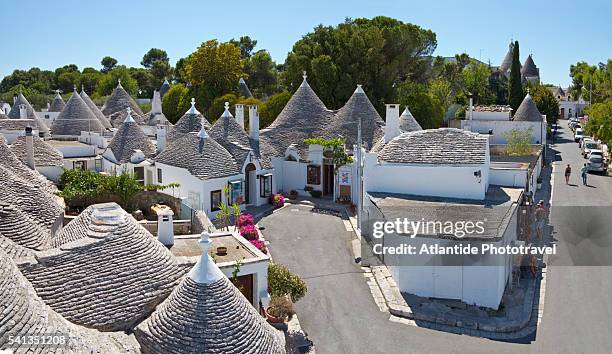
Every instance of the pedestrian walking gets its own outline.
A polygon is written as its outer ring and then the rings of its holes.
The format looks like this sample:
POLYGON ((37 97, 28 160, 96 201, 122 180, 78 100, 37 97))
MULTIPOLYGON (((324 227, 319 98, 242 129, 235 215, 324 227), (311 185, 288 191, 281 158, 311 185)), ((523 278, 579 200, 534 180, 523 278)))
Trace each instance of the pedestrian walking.
POLYGON ((569 184, 569 181, 571 173, 571 168, 570 164, 568 164, 565 170, 565 175, 566 185, 569 184))
POLYGON ((582 181, 585 186, 587 185, 587 175, 588 169, 587 164, 584 164, 584 165, 581 170, 582 181))
POLYGON ((546 212, 544 205, 544 201, 540 200, 537 205, 536 208, 535 214, 536 224, 536 233, 538 238, 540 242, 541 243, 543 239, 544 231, 545 224, 546 212))

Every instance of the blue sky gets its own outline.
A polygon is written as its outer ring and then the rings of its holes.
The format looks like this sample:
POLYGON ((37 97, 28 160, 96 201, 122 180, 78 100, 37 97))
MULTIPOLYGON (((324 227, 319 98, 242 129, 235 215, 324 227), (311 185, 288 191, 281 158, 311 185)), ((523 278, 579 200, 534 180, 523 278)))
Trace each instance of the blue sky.
POLYGON ((0 27, 0 40, 6 50, 0 56, 0 78, 16 69, 25 69, 35 66, 45 69, 53 69, 68 63, 99 68, 101 58, 106 55, 114 56, 122 65, 137 66, 145 52, 152 47, 165 49, 173 62, 193 51, 204 40, 215 38, 223 41, 246 34, 258 40, 258 49, 268 49, 276 61, 282 62, 295 41, 319 24, 332 25, 351 17, 391 16, 432 30, 437 34, 438 46, 435 54, 444 56, 465 52, 485 62, 490 59, 492 64, 499 64, 507 50, 510 39, 519 39, 522 61, 531 52, 544 82, 565 85, 570 84, 569 65, 580 60, 595 63, 612 58, 612 2, 607 0, 591 1, 512 1, 380 1, 372 0, 332 1, 221 1, 132 1, 128 0, 80 1, 53 0, 49 1, 10 1, 1 5, 0 27))

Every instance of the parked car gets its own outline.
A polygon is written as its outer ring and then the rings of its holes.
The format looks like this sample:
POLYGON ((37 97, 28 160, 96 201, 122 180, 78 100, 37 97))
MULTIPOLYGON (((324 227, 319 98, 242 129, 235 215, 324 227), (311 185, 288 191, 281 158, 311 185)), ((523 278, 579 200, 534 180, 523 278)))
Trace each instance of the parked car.
POLYGON ((608 167, 603 158, 603 157, 595 155, 592 155, 588 160, 587 164, 587 168, 589 172, 598 172, 602 173, 607 174, 607 169, 608 167))
POLYGON ((600 150, 600 144, 596 142, 591 138, 583 137, 582 144, 582 153, 584 158, 588 158, 589 155, 592 150, 600 150))
POLYGON ((583 136, 583 130, 581 128, 577 128, 575 131, 574 138, 575 142, 580 142, 583 136))
POLYGON ((603 150, 597 149, 592 149, 586 157, 589 158, 592 156, 599 156, 603 158, 603 150))

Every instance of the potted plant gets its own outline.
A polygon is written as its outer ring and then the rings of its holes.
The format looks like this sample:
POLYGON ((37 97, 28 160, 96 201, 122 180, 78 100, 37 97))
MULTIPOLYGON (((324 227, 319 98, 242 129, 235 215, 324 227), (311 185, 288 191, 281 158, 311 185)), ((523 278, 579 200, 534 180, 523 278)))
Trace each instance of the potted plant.
POLYGON ((292 302, 285 296, 272 296, 269 305, 265 310, 265 314, 268 322, 273 323, 283 323, 288 320, 295 314, 292 302))
POLYGON ((280 207, 284 206, 284 196, 281 194, 273 194, 270 199, 271 203, 274 207, 280 207))
POLYGON ((318 190, 313 190, 309 191, 310 195, 315 198, 320 198, 322 196, 322 192, 318 190))
POLYGON ((251 225, 246 225, 240 229, 240 234, 249 241, 258 239, 259 237, 258 233, 257 228, 255 225, 249 224, 251 225))
POLYGON ((288 195, 289 197, 289 199, 293 200, 297 199, 298 195, 298 194, 297 190, 291 190, 288 195))
POLYGON ((311 186, 306 185, 304 188, 304 191, 309 192, 315 189, 311 186))
POLYGON ((270 263, 268 267, 268 290, 271 296, 281 297, 285 296, 289 296, 292 302, 296 302, 306 295, 307 289, 306 283, 297 275, 291 272, 288 268, 283 265, 275 263, 270 263))
POLYGON ((236 226, 239 230, 245 226, 249 225, 253 225, 254 223, 253 215, 249 213, 242 213, 237 217, 236 222, 236 226))

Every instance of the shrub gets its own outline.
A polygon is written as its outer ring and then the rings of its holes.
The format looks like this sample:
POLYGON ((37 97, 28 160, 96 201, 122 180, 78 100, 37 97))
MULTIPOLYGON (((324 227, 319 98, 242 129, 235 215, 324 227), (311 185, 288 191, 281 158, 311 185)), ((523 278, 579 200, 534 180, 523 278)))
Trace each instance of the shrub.
POLYGON ((287 318, 291 318, 295 313, 293 308, 293 304, 285 297, 280 297, 272 296, 268 308, 268 313, 273 316, 284 319, 287 318))
POLYGON ((304 188, 304 192, 305 191, 309 192, 314 190, 315 189, 311 186, 305 186, 304 188))
POLYGON ((270 263, 268 269, 268 285, 271 296, 276 297, 290 296, 292 301, 296 302, 306 295, 307 289, 306 283, 295 274, 288 270, 285 266, 278 264, 270 263))

